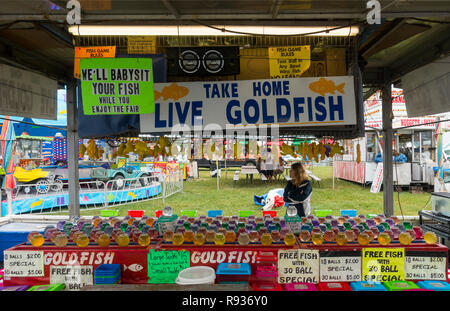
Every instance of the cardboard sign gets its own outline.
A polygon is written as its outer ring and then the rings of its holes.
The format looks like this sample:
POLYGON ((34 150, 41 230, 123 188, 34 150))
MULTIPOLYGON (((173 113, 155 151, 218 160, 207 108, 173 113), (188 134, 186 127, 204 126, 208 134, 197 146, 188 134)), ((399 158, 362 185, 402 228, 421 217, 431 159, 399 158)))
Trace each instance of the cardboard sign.
POLYGON ((4 273, 5 279, 11 277, 33 277, 44 276, 44 251, 4 251, 4 273))
POLYGON ((363 260, 362 261, 362 281, 370 281, 383 282, 405 280, 405 252, 404 248, 363 248, 362 253, 363 260))
POLYGON ((270 74, 270 78, 274 79, 279 78, 288 78, 301 77, 303 73, 309 69, 311 63, 311 59, 310 46, 287 46, 283 47, 271 47, 268 49, 270 74))
POLYGON ((130 54, 155 54, 156 52, 156 47, 157 41, 156 36, 127 36, 127 53, 130 54))
POLYGON ((304 78, 261 80, 251 80, 212 82, 156 83, 154 88, 155 100, 155 113, 141 116, 141 132, 171 131, 175 128, 180 131, 194 130, 194 126, 220 126, 223 130, 227 127, 242 128, 252 126, 266 126, 277 123, 280 127, 301 127, 347 125, 356 124, 356 112, 353 77, 349 76, 340 77, 304 78))
POLYGON ((80 80, 80 60, 84 58, 114 58, 116 54, 116 46, 100 46, 96 47, 75 47, 74 71, 74 77, 80 80))
POLYGON ((361 281, 361 255, 351 256, 335 256, 334 254, 328 253, 328 254, 320 256, 320 282, 352 282, 361 281))
POLYGON ((160 251, 150 250, 148 257, 148 271, 149 283, 175 283, 175 280, 179 272, 185 269, 190 267, 190 251, 160 251))
POLYGON ((424 252, 418 256, 406 256, 405 261, 405 280, 441 280, 446 281, 447 279, 446 260, 445 253, 435 255, 424 252))
POLYGON ((93 280, 94 276, 93 265, 85 266, 74 265, 64 266, 55 266, 51 265, 50 268, 50 283, 53 284, 62 283, 60 284, 65 284, 65 290, 81 290, 85 286, 94 284, 93 280))
POLYGON ((86 58, 81 60, 80 66, 81 74, 81 89, 82 93, 84 114, 89 115, 139 114, 149 114, 154 113, 152 60, 149 58, 86 58))
POLYGON ((319 250, 306 250, 300 249, 298 250, 278 250, 278 283, 282 284, 293 283, 318 283, 319 279, 319 250))
POLYGON ((57 89, 58 91, 57 81, 49 78, 43 75, 13 67, 5 64, 0 64, 0 110, 3 115, 15 116, 31 118, 37 118, 57 120, 57 89))

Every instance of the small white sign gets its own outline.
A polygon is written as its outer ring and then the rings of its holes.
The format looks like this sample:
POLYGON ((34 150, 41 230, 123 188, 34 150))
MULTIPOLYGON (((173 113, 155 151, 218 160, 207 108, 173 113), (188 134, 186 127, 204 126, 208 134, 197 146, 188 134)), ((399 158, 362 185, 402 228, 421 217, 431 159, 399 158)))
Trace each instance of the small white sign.
POLYGON ((5 278, 16 277, 33 277, 44 276, 44 251, 4 251, 4 273, 5 278))
POLYGON ((350 282, 361 281, 361 256, 337 257, 328 257, 320 256, 320 282, 350 282))
POLYGON ((416 280, 418 279, 423 280, 447 280, 446 269, 446 257, 439 257, 417 256, 406 256, 405 259, 405 280, 416 280))
POLYGON ((93 277, 94 279, 93 267, 92 265, 84 266, 56 266, 52 265, 50 268, 50 284, 61 283, 66 285, 65 290, 81 290, 85 286, 89 285, 93 285, 93 277))
POLYGON ((378 193, 380 190, 381 186, 383 182, 383 163, 379 162, 381 163, 378 163, 375 174, 370 191, 370 192, 374 193, 378 193))
POLYGON ((318 283, 319 279, 319 250, 306 250, 300 249, 298 250, 278 250, 278 283, 282 284, 293 283, 318 283))

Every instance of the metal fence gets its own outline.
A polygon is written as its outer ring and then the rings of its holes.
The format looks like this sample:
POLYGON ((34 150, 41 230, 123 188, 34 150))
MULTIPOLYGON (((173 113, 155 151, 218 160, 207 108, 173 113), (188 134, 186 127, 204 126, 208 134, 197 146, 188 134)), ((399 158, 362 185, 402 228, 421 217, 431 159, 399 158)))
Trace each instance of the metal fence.
MULTIPOLYGON (((153 176, 130 179, 116 179, 105 182, 101 181, 84 181, 80 182, 79 194, 80 210, 88 210, 110 208, 116 206, 130 204, 138 202, 161 199, 164 201, 166 198, 183 191, 183 170, 168 170, 164 173, 160 171, 153 176)), ((2 215, 11 208, 12 214, 42 214, 61 213, 68 212, 69 198, 68 189, 68 183, 60 180, 50 181, 52 182, 42 181, 32 184, 18 184, 13 191, 10 207, 5 197, 2 201, 2 215)))

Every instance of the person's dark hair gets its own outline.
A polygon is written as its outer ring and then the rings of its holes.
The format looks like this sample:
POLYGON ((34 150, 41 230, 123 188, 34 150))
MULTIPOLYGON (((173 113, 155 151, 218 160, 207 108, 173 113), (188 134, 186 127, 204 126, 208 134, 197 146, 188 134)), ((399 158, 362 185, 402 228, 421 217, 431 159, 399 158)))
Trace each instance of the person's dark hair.
POLYGON ((306 172, 302 164, 303 163, 297 162, 291 165, 291 169, 294 173, 294 177, 292 180, 292 181, 297 187, 301 185, 304 181, 308 179, 308 176, 306 172))

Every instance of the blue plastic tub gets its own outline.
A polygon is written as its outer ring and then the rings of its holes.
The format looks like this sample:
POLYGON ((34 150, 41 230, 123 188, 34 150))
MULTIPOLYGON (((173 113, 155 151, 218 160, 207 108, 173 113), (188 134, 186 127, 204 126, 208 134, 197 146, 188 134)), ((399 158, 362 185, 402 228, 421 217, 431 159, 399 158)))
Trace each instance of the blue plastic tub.
POLYGON ((350 285, 353 291, 387 291, 387 289, 379 282, 373 282, 364 281, 360 282, 351 282, 350 285))
POLYGON ((121 265, 119 264, 102 264, 97 267, 94 272, 94 284, 116 284, 120 282, 121 276, 121 265))
POLYGON ((221 216, 223 213, 223 211, 221 210, 208 210, 208 217, 212 217, 221 216))
POLYGON ((430 280, 426 281, 421 281, 417 282, 417 284, 420 288, 432 290, 437 291, 450 291, 450 285, 448 282, 442 281, 433 281, 430 280))
POLYGON ((221 284, 244 283, 248 283, 251 272, 251 266, 247 263, 220 263, 217 268, 216 273, 216 279, 217 283, 221 284))
POLYGON ((357 210, 353 209, 344 210, 342 209, 340 210, 341 216, 348 215, 350 217, 356 217, 357 215, 357 210))
MULTIPOLYGON (((10 248, 22 243, 27 242, 27 236, 31 231, 35 231, 39 232, 43 234, 46 227, 53 224, 44 223, 9 223, 4 225, 0 226, 0 261, 3 261, 4 259, 3 251, 10 248)), ((56 222, 54 225, 56 228, 56 222)))

